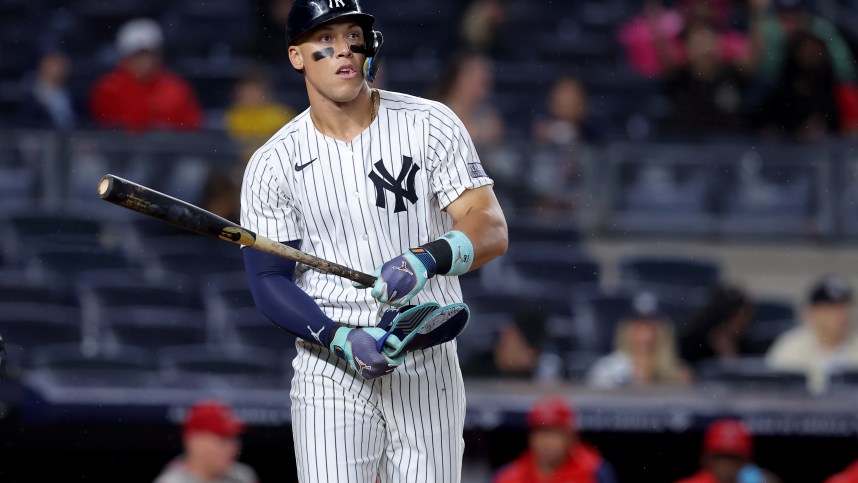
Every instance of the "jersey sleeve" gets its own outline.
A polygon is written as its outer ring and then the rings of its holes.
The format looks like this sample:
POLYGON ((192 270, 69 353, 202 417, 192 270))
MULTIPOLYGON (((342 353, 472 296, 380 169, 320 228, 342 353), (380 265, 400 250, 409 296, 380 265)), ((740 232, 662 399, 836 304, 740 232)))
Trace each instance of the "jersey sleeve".
POLYGON ((457 199, 465 190, 493 184, 493 180, 486 174, 469 134, 461 120, 447 107, 439 104, 436 109, 431 110, 429 116, 428 143, 428 158, 430 162, 430 177, 431 189, 438 197, 442 210, 457 199))
POLYGON ((287 183, 285 170, 278 168, 283 164, 276 161, 286 154, 281 154, 276 147, 265 151, 257 152, 251 159, 245 171, 241 193, 241 226, 279 242, 302 239, 300 217, 287 183))

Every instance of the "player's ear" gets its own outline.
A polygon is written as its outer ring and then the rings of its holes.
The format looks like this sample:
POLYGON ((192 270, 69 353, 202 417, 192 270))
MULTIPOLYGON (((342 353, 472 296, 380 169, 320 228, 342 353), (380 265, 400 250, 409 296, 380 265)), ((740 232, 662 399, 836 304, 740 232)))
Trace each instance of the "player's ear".
POLYGON ((299 71, 302 71, 304 67, 304 62, 303 57, 298 47, 293 45, 294 46, 289 46, 288 52, 290 63, 292 64, 293 68, 299 71))

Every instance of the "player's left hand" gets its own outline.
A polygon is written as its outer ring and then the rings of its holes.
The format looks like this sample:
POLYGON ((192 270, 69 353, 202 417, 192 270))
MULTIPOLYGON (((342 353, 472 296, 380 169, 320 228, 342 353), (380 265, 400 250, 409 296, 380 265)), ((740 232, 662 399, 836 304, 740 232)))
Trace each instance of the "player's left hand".
POLYGON ((377 328, 386 330, 390 337, 386 339, 381 339, 380 350, 389 357, 394 358, 401 357, 404 353, 424 349, 445 343, 454 339, 467 327, 470 315, 469 308, 463 303, 456 303, 441 307, 435 301, 414 306, 409 306, 387 310, 382 316, 377 328))
POLYGON ((401 346, 401 342, 396 335, 377 327, 352 328, 343 326, 337 329, 331 342, 330 349, 339 357, 345 360, 353 370, 365 379, 374 379, 390 373, 403 363, 404 358, 400 354, 388 355, 384 350, 392 351, 401 346))
MULTIPOLYGON (((380 302, 397 307, 407 304, 413 297, 423 289, 428 280, 435 275, 436 264, 434 258, 425 250, 421 248, 414 248, 376 268, 373 274, 376 278, 376 283, 371 287, 371 296, 380 302)), ((356 282, 352 284, 358 288, 370 288, 356 282)))

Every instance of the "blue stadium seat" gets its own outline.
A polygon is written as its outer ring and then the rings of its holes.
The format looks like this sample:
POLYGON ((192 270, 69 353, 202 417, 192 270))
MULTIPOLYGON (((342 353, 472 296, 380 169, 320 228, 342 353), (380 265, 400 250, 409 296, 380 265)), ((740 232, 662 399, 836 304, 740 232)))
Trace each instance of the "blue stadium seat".
POLYGON ((608 294, 597 293, 583 296, 575 302, 576 323, 579 336, 579 346, 582 350, 597 353, 607 353, 613 350, 614 335, 620 321, 631 312, 632 304, 632 296, 623 294, 608 294))
POLYGON ((261 348, 237 345, 206 346, 190 345, 166 348, 158 351, 158 361, 166 381, 170 384, 185 385, 190 379, 207 386, 213 384, 243 387, 248 386, 261 386, 274 389, 286 387, 287 382, 286 378, 290 372, 285 366, 284 358, 276 352, 261 348))
POLYGON ((570 224, 549 223, 529 221, 516 221, 509 222, 508 230, 508 234, 510 242, 510 249, 516 249, 516 243, 550 242, 555 243, 559 246, 573 247, 580 243, 581 237, 580 229, 570 224))
POLYGON ((75 308, 63 305, 55 305, 44 303, 37 303, 9 302, 0 304, 0 332, 7 343, 27 348, 43 345, 63 343, 80 343, 82 339, 79 311, 75 308))
POLYGON ((723 215, 719 224, 722 234, 742 237, 765 236, 805 236, 808 232, 822 229, 823 222, 819 197, 819 191, 826 178, 826 162, 829 158, 828 151, 817 147, 775 146, 747 147, 738 152, 725 153, 721 175, 723 215))
POLYGON ((616 186, 611 204, 615 211, 610 220, 612 228, 620 232, 645 233, 662 233, 669 232, 676 235, 709 234, 713 232, 715 219, 715 199, 718 160, 717 153, 688 146, 670 146, 630 144, 618 146, 612 153, 617 162, 615 168, 611 171, 612 181, 616 186))
POLYGON ((206 343, 207 337, 205 314, 199 310, 164 307, 129 307, 105 308, 100 311, 100 318, 106 331, 102 336, 102 342, 109 346, 115 344, 141 347, 153 350, 169 346, 206 343))
POLYGON ((758 390, 772 389, 777 390, 791 389, 796 390, 804 390, 806 386, 806 377, 802 374, 773 370, 766 365, 765 359, 756 357, 744 357, 724 360, 715 360, 703 361, 698 367, 698 376, 701 385, 710 382, 724 383, 736 388, 758 390))
POLYGON ((235 342, 250 346, 260 347, 275 351, 290 350, 294 348, 296 337, 272 322, 254 307, 226 309, 223 315, 227 320, 226 333, 229 334, 223 338, 226 343, 235 342))
POLYGON ((154 266, 163 271, 178 272, 199 279, 218 274, 244 272, 244 263, 240 250, 237 246, 219 241, 207 239, 203 237, 184 238, 185 243, 178 243, 172 240, 161 241, 157 244, 149 243, 150 256, 154 266))
POLYGON ((755 313, 746 336, 751 354, 764 355, 778 336, 797 325, 798 318, 792 305, 788 302, 772 300, 760 300, 755 303, 755 313))
POLYGON ((25 269, 34 276, 44 278, 42 279, 57 277, 57 280, 63 280, 70 282, 77 275, 88 270, 126 268, 134 266, 120 253, 98 249, 80 247, 76 249, 47 249, 41 250, 32 255, 26 263, 25 269))
POLYGON ((715 286, 720 277, 720 265, 715 261, 700 259, 690 259, 671 257, 630 257, 620 261, 619 268, 621 285, 628 288, 647 288, 655 291, 696 290, 705 290, 715 286))
POLYGON ((511 269, 509 273, 528 283, 549 288, 555 291, 559 289, 569 292, 574 289, 584 289, 597 287, 600 279, 600 268, 598 263, 575 250, 559 250, 554 247, 546 249, 545 245, 539 244, 527 248, 520 244, 515 249, 511 250, 501 259, 503 264, 511 269))
POLYGON ((152 353, 139 347, 114 347, 109 350, 103 350, 93 353, 83 351, 80 344, 57 344, 37 347, 32 350, 28 357, 28 367, 38 370, 49 370, 67 375, 86 373, 98 377, 115 375, 132 376, 155 371, 157 367, 152 353))
POLYGON ((105 231, 101 223, 92 219, 57 213, 43 213, 39 214, 16 215, 11 217, 7 220, 5 230, 8 234, 5 245, 14 257, 23 258, 41 248, 53 248, 57 249, 79 247, 87 249, 97 249, 102 247, 105 231))
POLYGON ((457 339, 457 349, 463 368, 473 358, 492 350, 497 340, 502 327, 513 322, 514 317, 510 313, 503 311, 494 311, 472 310, 472 315, 468 326, 465 330, 457 339))
POLYGON ((598 359, 605 354, 597 352, 576 351, 565 353, 564 361, 566 377, 573 382, 581 382, 585 381, 588 372, 590 368, 598 359))
POLYGON ((27 278, 25 272, 4 270, 0 270, 0 303, 18 302, 22 303, 45 304, 75 306, 77 302, 74 297, 73 293, 62 284, 49 280, 34 280, 27 278))

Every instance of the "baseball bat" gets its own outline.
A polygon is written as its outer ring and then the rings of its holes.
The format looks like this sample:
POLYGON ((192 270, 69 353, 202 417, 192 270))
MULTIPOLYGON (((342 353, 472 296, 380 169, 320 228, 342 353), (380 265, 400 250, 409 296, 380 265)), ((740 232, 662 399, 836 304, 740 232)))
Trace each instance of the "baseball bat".
POLYGON ((147 215, 193 232, 252 248, 301 263, 328 273, 370 286, 375 283, 376 277, 311 255, 253 232, 219 216, 191 204, 122 178, 108 174, 101 178, 98 187, 98 195, 104 200, 125 208, 147 215))

